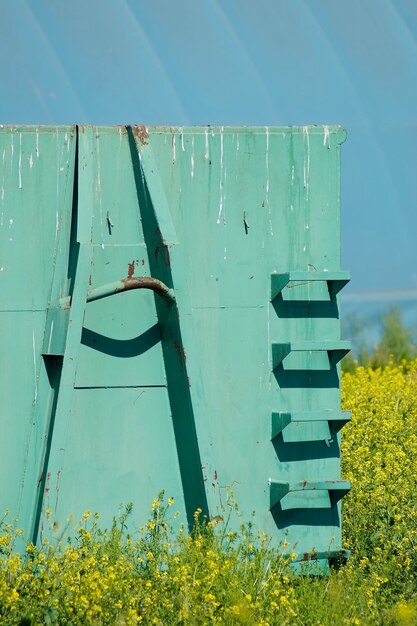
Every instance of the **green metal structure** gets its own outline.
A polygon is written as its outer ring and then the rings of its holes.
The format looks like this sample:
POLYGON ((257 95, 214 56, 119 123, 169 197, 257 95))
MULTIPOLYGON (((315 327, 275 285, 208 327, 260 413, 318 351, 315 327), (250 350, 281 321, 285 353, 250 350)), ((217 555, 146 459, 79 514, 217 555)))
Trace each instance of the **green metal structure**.
POLYGON ((340 500, 350 487, 340 476, 340 430, 351 416, 340 410, 339 361, 350 347, 340 337, 338 292, 350 279, 339 267, 339 194, 340 146, 346 135, 340 127, 263 128, 75 127, 0 127, 0 243, 2 393, 1 462, 3 479, 0 509, 10 509, 33 541, 62 530, 70 513, 80 517, 85 509, 97 510, 108 524, 121 503, 133 502, 137 521, 144 521, 151 502, 163 488, 191 525, 197 507, 209 516, 223 516, 228 487, 233 490, 242 515, 235 523, 251 520, 278 542, 286 539, 302 560, 313 556, 324 566, 341 553, 340 500), (45 521, 50 509, 52 527, 45 521))

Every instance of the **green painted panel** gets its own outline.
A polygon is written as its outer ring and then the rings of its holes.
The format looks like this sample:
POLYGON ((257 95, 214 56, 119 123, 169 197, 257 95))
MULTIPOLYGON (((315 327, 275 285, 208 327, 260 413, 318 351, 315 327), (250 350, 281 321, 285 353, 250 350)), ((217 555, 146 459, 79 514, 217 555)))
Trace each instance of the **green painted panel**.
MULTIPOLYGON (((128 292, 108 298, 89 303, 86 308, 76 380, 76 387, 145 386, 165 385, 166 381, 160 339, 160 331, 156 313, 153 293, 148 290, 128 292)), ((125 245, 107 246, 94 246, 91 279, 91 287, 95 288, 107 283, 133 275, 150 275, 146 247, 142 246, 125 245)))
POLYGON ((30 533, 31 522, 37 499, 37 490, 41 478, 51 399, 51 385, 41 356, 43 344, 47 309, 53 294, 53 276, 58 273, 55 289, 56 293, 66 291, 68 283, 67 266, 73 194, 75 154, 75 127, 0 127, 0 306, 1 316, 0 351, 4 358, 1 381, 2 411, 1 461, 4 474, 8 476, 0 495, 0 510, 9 509, 19 516, 21 525, 30 533), (63 255, 66 259, 63 265, 59 260, 63 255))
MULTIPOLYGON (((189 523, 198 505, 210 516, 224 513, 227 488, 234 489, 242 514, 235 525, 255 514, 255 523, 279 541, 285 538, 300 552, 341 549, 340 502, 331 489, 314 492, 310 485, 325 485, 340 479, 340 429, 347 420, 341 418, 338 360, 346 346, 340 343, 339 292, 349 277, 340 271, 339 230, 339 169, 344 130, 331 126, 292 128, 115 128, 1 129, 0 136, 2 203, 0 280, 4 283, 1 311, 39 311, 36 323, 23 316, 23 333, 16 343, 8 337, 4 350, 11 355, 11 389, 20 364, 15 351, 24 352, 22 397, 16 402, 10 393, 7 408, 18 416, 18 423, 7 427, 8 438, 16 431, 18 461, 7 451, 4 462, 16 475, 1 503, 18 509, 34 538, 49 532, 44 513, 51 506, 58 529, 62 528, 69 513, 79 515, 87 508, 99 511, 108 523, 120 502, 134 501, 138 519, 143 520, 150 502, 162 488, 172 495, 189 523), (154 277, 176 293, 170 304, 147 290, 130 291, 86 304, 87 290, 133 277, 154 277), (310 484, 305 494, 292 491, 270 509, 272 484, 310 484), (16 290, 14 269, 22 275, 29 264, 31 290, 16 290), (39 385, 37 398, 33 398, 33 354, 39 385), (291 416, 283 431, 277 428, 277 417, 291 416), (35 351, 29 340, 34 331, 35 351)), ((7 319, 16 330, 20 312, 7 319)))
POLYGON ((134 503, 135 519, 142 523, 146 520, 151 502, 163 488, 167 497, 174 497, 177 509, 182 512, 182 521, 185 522, 183 497, 175 448, 173 428, 169 421, 169 404, 166 388, 143 389, 79 389, 74 394, 71 420, 66 441, 66 455, 70 461, 55 481, 50 476, 46 484, 47 493, 44 505, 52 510, 61 525, 55 530, 60 535, 67 516, 71 513, 78 519, 88 509, 100 512, 103 524, 110 525, 121 504, 134 503))
POLYGON ((46 317, 44 311, 32 312, 0 312, 0 352, 3 356, 3 363, 1 379, 1 423, 2 435, 0 439, 0 456, 4 474, 9 479, 3 481, 0 497, 0 510, 9 509, 20 516, 23 524, 27 523, 27 511, 22 510, 22 487, 24 480, 30 480, 32 493, 35 491, 40 469, 33 447, 35 440, 40 446, 45 433, 45 423, 36 413, 37 403, 41 396, 44 401, 49 388, 41 376, 41 344, 46 317))
POLYGON ((44 310, 48 303, 57 253, 59 245, 63 245, 61 233, 65 236, 71 216, 75 147, 73 127, 48 128, 44 127, 1 127, 0 135, 0 310, 44 310), (24 279, 24 285, 32 288, 21 288, 20 280, 24 279))

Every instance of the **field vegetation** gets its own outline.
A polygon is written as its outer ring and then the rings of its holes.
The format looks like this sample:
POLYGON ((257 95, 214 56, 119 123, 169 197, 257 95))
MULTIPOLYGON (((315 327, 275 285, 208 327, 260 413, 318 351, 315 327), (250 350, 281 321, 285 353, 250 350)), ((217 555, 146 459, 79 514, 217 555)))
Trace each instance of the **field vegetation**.
MULTIPOLYGON (((115 519, 112 528, 103 531, 98 516, 86 511, 71 542, 45 543, 39 547, 28 544, 24 555, 15 550, 23 532, 6 515, 0 525, 0 622, 9 626, 56 625, 200 625, 215 624, 238 625, 361 625, 374 624, 414 626, 417 619, 417 359, 398 354, 392 358, 389 344, 386 352, 364 367, 352 362, 342 378, 342 401, 345 409, 352 411, 352 422, 342 430, 342 475, 352 482, 352 490, 343 503, 344 546, 352 552, 346 564, 325 577, 293 574, 288 557, 284 559, 285 546, 272 546, 267 537, 246 525, 237 533, 230 532, 225 522, 208 523, 196 511, 194 531, 189 535, 184 528, 174 531, 175 502, 162 495, 152 503, 149 519, 145 527, 130 534, 127 530, 130 507, 115 519)), ((232 514, 236 505, 231 498, 229 503, 232 514)))

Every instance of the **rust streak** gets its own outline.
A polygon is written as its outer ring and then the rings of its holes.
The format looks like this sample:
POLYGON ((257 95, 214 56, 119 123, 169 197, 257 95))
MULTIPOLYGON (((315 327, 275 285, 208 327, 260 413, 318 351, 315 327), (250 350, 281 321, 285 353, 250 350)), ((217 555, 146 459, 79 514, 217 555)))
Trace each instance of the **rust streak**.
POLYGON ((163 283, 157 279, 150 277, 132 277, 121 280, 123 287, 116 289, 115 294, 121 291, 125 291, 137 289, 150 289, 162 297, 166 297, 169 292, 169 288, 163 283))
POLYGON ((186 357, 185 352, 181 347, 177 341, 174 341, 173 345, 176 352, 180 361, 181 368, 182 370, 186 362, 186 357))
POLYGON ((149 134, 145 126, 143 125, 133 125, 132 128, 134 136, 136 136, 139 140, 142 145, 148 145, 149 134))
POLYGON ((127 278, 129 279, 133 278, 135 267, 135 261, 133 260, 132 262, 128 264, 128 271, 127 278))
POLYGON ((167 246, 164 246, 164 250, 163 248, 165 260, 167 267, 171 268, 171 266, 170 255, 169 250, 167 246))

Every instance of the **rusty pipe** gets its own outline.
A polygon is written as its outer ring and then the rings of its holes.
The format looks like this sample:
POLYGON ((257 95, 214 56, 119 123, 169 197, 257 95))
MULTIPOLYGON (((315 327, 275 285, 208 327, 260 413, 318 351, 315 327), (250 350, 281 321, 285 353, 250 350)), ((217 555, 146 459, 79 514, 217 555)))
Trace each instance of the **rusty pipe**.
MULTIPOLYGON (((175 295, 173 289, 168 288, 162 281, 151 277, 132 277, 109 283, 88 291, 87 294, 87 302, 97 300, 126 291, 136 289, 149 289, 153 291, 168 303, 171 304, 175 302, 175 295)), ((71 295, 59 300, 60 306, 67 309, 71 304, 71 295)))

